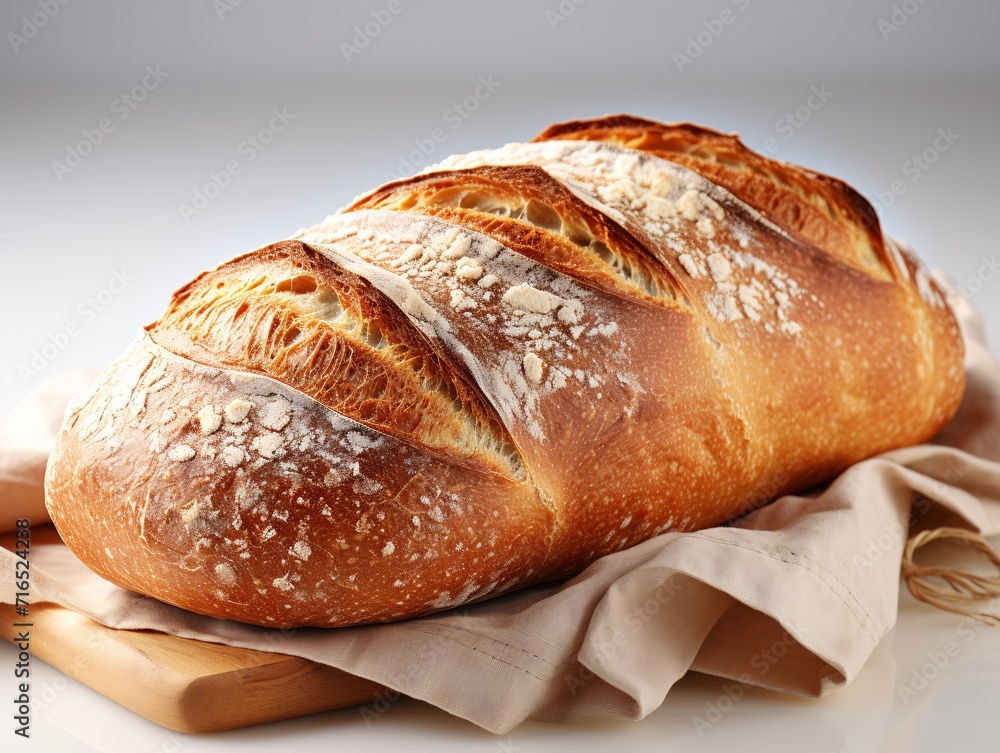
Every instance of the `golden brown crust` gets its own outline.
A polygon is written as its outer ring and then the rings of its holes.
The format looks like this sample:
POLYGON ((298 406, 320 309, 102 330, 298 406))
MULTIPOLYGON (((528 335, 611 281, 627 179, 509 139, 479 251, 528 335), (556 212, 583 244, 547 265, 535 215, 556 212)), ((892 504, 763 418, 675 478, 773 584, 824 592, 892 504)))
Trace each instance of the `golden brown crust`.
POLYGON ((150 328, 153 339, 192 359, 221 368, 235 368, 276 378, 345 416, 408 440, 470 456, 491 443, 503 447, 509 441, 497 416, 468 373, 441 353, 382 293, 364 279, 336 265, 315 250, 294 241, 284 241, 237 258, 201 276, 176 292, 163 318, 150 328))
POLYGON ((326 626, 393 619, 438 610, 457 602, 507 590, 524 581, 548 550, 552 515, 532 498, 532 488, 499 474, 475 459, 434 452, 367 428, 268 378, 204 366, 164 350, 143 333, 74 406, 49 466, 46 484, 50 514, 64 540, 90 568, 115 583, 196 612, 276 627, 303 625, 326 626), (206 434, 203 410, 216 412, 220 424, 206 434))
POLYGON ((551 125, 533 141, 577 139, 603 141, 650 153, 692 169, 730 192, 787 231, 835 256, 876 276, 882 276, 892 265, 884 249, 878 219, 871 205, 849 185, 835 178, 762 156, 746 147, 738 137, 688 123, 664 124, 625 115, 619 115, 589 120, 580 120, 551 125))
POLYGON ((486 233, 509 247, 554 269, 593 284, 626 291, 630 295, 676 298, 678 285, 661 259, 614 221, 581 200, 542 169, 531 165, 487 166, 467 170, 435 172, 387 184, 352 204, 346 211, 370 208, 387 208, 435 215, 477 231, 486 233))
POLYGON ((840 182, 755 155, 734 139, 701 129, 620 117, 553 127, 537 141, 451 158, 426 174, 386 185, 298 236, 223 264, 178 291, 167 312, 71 411, 49 469, 47 492, 52 520, 86 563, 120 584, 202 613, 271 625, 343 625, 413 616, 573 572, 599 557, 660 533, 713 526, 779 495, 818 483, 864 458, 932 437, 956 411, 963 390, 962 347, 956 323, 940 290, 912 254, 879 234, 869 206, 840 182))

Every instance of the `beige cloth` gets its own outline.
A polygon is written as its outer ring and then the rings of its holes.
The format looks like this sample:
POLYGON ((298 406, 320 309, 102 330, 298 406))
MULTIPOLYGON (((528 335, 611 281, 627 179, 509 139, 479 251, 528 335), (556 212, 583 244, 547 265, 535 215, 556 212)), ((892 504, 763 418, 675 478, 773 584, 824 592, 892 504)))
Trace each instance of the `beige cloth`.
MULTIPOLYGON (((559 721, 591 717, 641 718, 660 706, 672 685, 690 669, 795 694, 820 696, 851 681, 896 620, 900 564, 909 529, 954 525, 990 534, 1000 531, 1000 368, 985 349, 981 324, 967 305, 958 304, 968 347, 968 392, 957 417, 932 444, 893 451, 850 468, 826 488, 807 495, 783 497, 732 525, 686 534, 668 533, 602 559, 569 581, 537 587, 437 615, 391 624, 351 628, 281 631, 206 618, 118 588, 87 570, 63 545, 36 534, 32 551, 33 601, 55 601, 114 627, 154 629, 192 638, 300 655, 377 681, 501 734, 528 718, 559 721)), ((48 383, 28 397, 0 433, 0 512, 5 522, 29 514, 40 525, 41 469, 70 393, 87 385, 80 375, 48 383)), ((0 550, 0 599, 12 601, 13 555, 0 550)))

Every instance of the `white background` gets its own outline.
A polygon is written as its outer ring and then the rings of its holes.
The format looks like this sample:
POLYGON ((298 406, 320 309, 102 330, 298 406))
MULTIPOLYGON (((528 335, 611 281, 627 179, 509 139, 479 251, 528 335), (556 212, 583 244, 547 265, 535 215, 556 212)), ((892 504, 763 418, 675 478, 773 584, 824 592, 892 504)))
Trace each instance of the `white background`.
MULTIPOLYGON (((365 42, 356 31, 388 3, 242 2, 225 14, 210 2, 70 2, 37 26, 30 17, 45 12, 37 1, 3 3, 0 21, 0 416, 45 377, 76 367, 100 368, 122 351, 140 325, 157 319, 172 291, 203 269, 310 225, 383 179, 438 127, 447 137, 426 159, 532 137, 551 122, 621 111, 669 121, 689 120, 740 134, 752 148, 776 147, 773 155, 844 178, 871 199, 902 187, 878 208, 887 232, 907 238, 930 265, 946 270, 984 311, 994 352, 1000 349, 1000 288, 987 261, 995 264, 1000 122, 1000 3, 862 0, 826 4, 760 0, 654 3, 626 2, 408 2, 355 54, 341 45, 365 42), (199 214, 185 218, 180 208, 232 159, 241 169, 199 214), (268 125, 275 107, 295 116, 251 162, 244 141, 268 125), (104 117, 114 126, 70 173, 56 167, 104 117), (148 65, 167 74, 132 110, 118 98, 142 83, 148 65), (480 75, 499 84, 465 119, 450 109, 474 93, 480 75), (940 128, 958 136, 924 171, 911 160, 933 146, 940 128), (124 290, 103 293, 116 272, 130 279, 124 290), (827 92, 820 107, 807 106, 813 88, 827 92)), ((846 751, 929 750, 990 732, 1000 700, 1000 641, 994 633, 978 636, 918 699, 904 706, 893 688, 956 630, 958 619, 914 607, 854 686, 819 703, 753 691, 701 739, 690 721, 720 694, 721 682, 687 678, 656 714, 640 724, 527 725, 510 736, 522 751, 628 745, 641 749, 846 751)), ((424 705, 406 700, 368 730, 354 709, 204 740, 184 738, 184 751, 281 746, 288 750, 353 749, 503 750, 503 743, 424 705)), ((74 684, 37 717, 37 737, 28 747, 39 750, 161 750, 163 732, 74 684)), ((3 646, 0 667, 13 655, 3 646)))

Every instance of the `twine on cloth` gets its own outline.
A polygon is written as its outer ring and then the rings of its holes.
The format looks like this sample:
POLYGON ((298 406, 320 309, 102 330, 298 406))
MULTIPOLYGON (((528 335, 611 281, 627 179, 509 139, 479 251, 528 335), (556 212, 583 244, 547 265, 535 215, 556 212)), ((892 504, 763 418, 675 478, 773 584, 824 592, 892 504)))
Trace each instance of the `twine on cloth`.
POLYGON ((985 624, 995 626, 1000 625, 1000 614, 989 611, 976 611, 980 603, 988 601, 987 607, 1000 607, 1000 556, 987 539, 980 534, 965 529, 943 527, 921 531, 908 539, 902 562, 902 575, 911 594, 917 599, 941 609, 973 618, 985 624), (932 541, 940 539, 971 547, 988 558, 997 571, 998 576, 987 576, 954 567, 915 564, 914 557, 916 550, 932 541))

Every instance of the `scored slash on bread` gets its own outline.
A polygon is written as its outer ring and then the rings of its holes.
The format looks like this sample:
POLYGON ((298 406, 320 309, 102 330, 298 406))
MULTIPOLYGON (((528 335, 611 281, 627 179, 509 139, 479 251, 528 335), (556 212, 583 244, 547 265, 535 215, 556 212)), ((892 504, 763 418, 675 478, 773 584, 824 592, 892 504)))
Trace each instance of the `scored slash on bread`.
POLYGON ((886 252, 877 217, 871 205, 851 187, 837 179, 759 155, 746 147, 737 137, 690 124, 663 124, 630 116, 619 115, 591 121, 576 121, 553 125, 537 137, 535 141, 568 140, 602 141, 652 154, 690 169, 725 189, 786 231, 850 264, 880 277, 885 267, 892 269, 893 261, 886 252))
POLYGON ((166 311, 71 409, 48 470, 46 503, 67 544, 94 570, 118 584, 200 613, 270 626, 338 626, 411 617, 570 574, 597 558, 666 531, 690 531, 720 524, 759 503, 761 487, 774 497, 821 482, 863 458, 932 437, 955 412, 963 390, 962 343, 945 297, 914 256, 882 236, 870 205, 842 182, 752 153, 733 137, 688 125, 666 125, 620 116, 553 126, 535 141, 453 157, 419 175, 386 184, 296 237, 245 254, 201 275, 176 293, 166 311))

